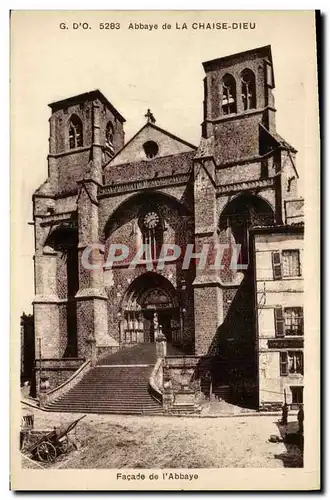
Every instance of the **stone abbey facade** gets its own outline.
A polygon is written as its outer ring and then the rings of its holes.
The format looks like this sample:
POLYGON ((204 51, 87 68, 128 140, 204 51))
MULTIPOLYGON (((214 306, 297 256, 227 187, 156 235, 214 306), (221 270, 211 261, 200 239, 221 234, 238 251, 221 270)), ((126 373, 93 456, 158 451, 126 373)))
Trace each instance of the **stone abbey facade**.
MULTIPOLYGON (((158 126, 149 111, 146 116, 146 123, 126 144, 124 133, 125 119, 100 91, 92 91, 50 104, 51 112, 47 179, 33 194, 35 234, 35 286, 34 313, 37 356, 48 371, 52 386, 62 383, 85 359, 111 353, 133 344, 155 342, 155 316, 167 341, 183 353, 213 360, 212 365, 214 387, 242 383, 260 405, 280 401, 280 396, 272 397, 272 392, 282 392, 284 386, 269 386, 265 398, 259 390, 261 378, 267 378, 267 363, 260 368, 263 349, 275 353, 281 378, 280 367, 285 349, 297 350, 298 327, 288 335, 286 347, 279 343, 272 347, 257 340, 264 335, 258 320, 258 309, 270 308, 268 320, 274 321, 278 297, 268 306, 264 299, 262 274, 256 274, 256 236, 260 227, 270 234, 261 241, 275 241, 269 256, 271 281, 283 264, 274 254, 286 250, 286 242, 301 226, 303 201, 297 194, 298 175, 295 165, 295 150, 276 132, 275 119, 276 111, 272 91, 275 86, 271 48, 267 46, 203 63, 205 72, 204 85, 203 119, 200 144, 196 147, 158 126), (185 250, 189 244, 197 255, 205 246, 227 245, 229 250, 234 243, 241 245, 240 263, 246 264, 246 270, 234 269, 225 264, 222 269, 198 265, 199 259, 191 259, 188 267, 183 266, 183 255, 160 265, 162 244, 174 244, 185 250), (106 262, 110 246, 125 245, 129 250, 127 258, 113 263, 111 269, 98 264, 106 262), (89 258, 96 268, 89 271, 82 263, 82 255, 90 245, 99 243, 99 250, 93 250, 89 258), (135 268, 129 265, 138 248, 148 243, 149 252, 135 268)), ((289 254, 285 254, 287 265, 296 272, 296 254, 289 254)), ((300 302, 293 305, 301 326, 302 311, 300 302)), ((288 286, 287 294, 294 293, 299 299, 303 296, 288 286)), ((231 256, 224 254, 224 263, 231 256)))

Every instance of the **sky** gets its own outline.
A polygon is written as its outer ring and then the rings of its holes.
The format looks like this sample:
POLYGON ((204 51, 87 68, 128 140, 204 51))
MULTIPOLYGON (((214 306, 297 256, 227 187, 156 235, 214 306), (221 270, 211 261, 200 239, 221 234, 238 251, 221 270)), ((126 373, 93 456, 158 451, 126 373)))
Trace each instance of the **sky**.
POLYGON ((204 74, 201 62, 265 45, 271 45, 272 50, 276 87, 274 91, 278 132, 298 150, 297 166, 301 179, 300 195, 306 195, 305 175, 313 160, 311 136, 316 133, 312 116, 316 112, 317 100, 315 53, 315 37, 313 12, 298 11, 230 11, 185 11, 135 11, 123 13, 119 11, 17 11, 12 14, 11 27, 11 165, 12 243, 13 277, 19 285, 19 293, 15 294, 15 307, 18 311, 32 312, 34 239, 32 221, 32 194, 46 178, 50 109, 47 103, 99 88, 126 119, 125 127, 126 141, 144 124, 147 107, 151 109, 159 126, 198 146, 202 119, 203 83, 204 74), (257 24, 254 30, 192 30, 192 22, 252 22, 257 24), (129 29, 129 23, 158 24, 158 29, 129 29), (120 29, 100 29, 100 23, 120 23, 120 29), (88 23, 89 29, 72 29, 73 23, 88 23), (172 29, 161 29, 164 23, 171 24, 172 29), (177 29, 187 22, 188 30, 177 29), (64 21, 68 29, 59 28, 64 21))

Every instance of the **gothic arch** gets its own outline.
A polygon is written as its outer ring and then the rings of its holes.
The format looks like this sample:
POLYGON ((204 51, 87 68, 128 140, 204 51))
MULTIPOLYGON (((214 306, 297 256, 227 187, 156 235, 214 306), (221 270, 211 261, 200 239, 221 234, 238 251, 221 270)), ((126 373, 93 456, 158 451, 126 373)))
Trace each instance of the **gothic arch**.
POLYGON ((84 146, 83 145, 83 125, 82 121, 77 114, 72 114, 70 118, 68 123, 69 143, 69 149, 73 149, 84 146))
POLYGON ((65 337, 64 352, 64 357, 73 357, 77 356, 77 309, 75 297, 79 287, 78 239, 78 230, 70 225, 60 224, 48 235, 44 244, 44 253, 47 254, 47 250, 51 249, 51 255, 47 255, 47 259, 55 259, 54 275, 52 276, 56 285, 56 294, 61 301, 65 320, 61 326, 62 329, 61 334, 65 337))
POLYGON ((59 251, 65 248, 72 247, 76 247, 78 243, 78 230, 70 225, 60 224, 55 227, 51 229, 48 235, 46 236, 43 247, 45 249, 48 247, 55 251, 59 251))
POLYGON ((104 238, 107 239, 112 233, 114 231, 134 214, 140 214, 141 210, 146 206, 159 206, 161 203, 169 206, 181 216, 188 216, 190 213, 186 206, 176 198, 168 194, 165 194, 159 191, 149 191, 146 192, 134 194, 119 204, 108 218, 104 226, 103 233, 104 238))
POLYGON ((119 320, 120 342, 126 344, 145 342, 153 342, 160 331, 165 335, 168 341, 171 341, 173 337, 178 338, 178 331, 180 328, 180 316, 178 300, 175 288, 165 277, 155 272, 146 272, 135 279, 128 287, 119 305, 119 320))
POLYGON ((274 224, 274 211, 269 202, 259 196, 248 193, 240 194, 229 201, 223 209, 219 218, 219 229, 221 234, 226 236, 227 243, 233 243, 241 245, 241 258, 243 263, 249 262, 249 232, 252 227, 257 226, 265 226, 274 224))
POLYGON ((114 153, 114 135, 115 131, 114 126, 111 120, 110 119, 107 123, 105 130, 105 144, 106 148, 110 151, 113 156, 114 153))
POLYGON ((165 304, 165 298, 167 301, 168 307, 178 307, 178 302, 175 288, 169 280, 163 276, 155 272, 146 272, 134 279, 127 289, 120 303, 119 307, 122 311, 126 309, 134 310, 135 306, 138 309, 144 306, 151 292, 158 290, 162 291, 163 297, 159 297, 159 304, 165 304))
POLYGON ((227 73, 222 77, 221 88, 221 107, 223 115, 227 115, 232 114, 237 112, 237 100, 236 85, 236 81, 232 74, 227 73))
POLYGON ((256 80, 254 72, 250 68, 245 68, 241 73, 241 90, 242 102, 244 111, 251 109, 256 109, 256 80))
POLYGON ((253 199, 256 203, 260 203, 262 204, 264 202, 266 206, 266 212, 268 212, 268 210, 272 211, 274 214, 274 208, 268 199, 264 197, 261 192, 257 194, 250 192, 240 192, 238 193, 233 195, 229 197, 228 196, 228 201, 226 202, 222 208, 219 217, 220 219, 230 205, 236 203, 236 200, 243 198, 248 201, 250 199, 253 203, 253 199))

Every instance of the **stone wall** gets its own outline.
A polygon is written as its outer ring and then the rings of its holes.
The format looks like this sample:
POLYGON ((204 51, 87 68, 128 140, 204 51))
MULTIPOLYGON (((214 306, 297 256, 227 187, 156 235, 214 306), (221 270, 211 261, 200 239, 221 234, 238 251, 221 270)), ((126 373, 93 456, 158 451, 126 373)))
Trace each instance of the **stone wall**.
MULTIPOLYGON (((83 358, 67 358, 63 359, 55 358, 49 358, 47 359, 42 359, 41 364, 41 373, 49 378, 49 390, 53 389, 68 380, 73 373, 84 363, 85 359, 83 358)), ((39 392, 40 376, 40 360, 36 358, 35 371, 37 392, 39 392)))
POLYGON ((122 183, 129 181, 147 179, 153 178, 158 176, 160 177, 169 176, 180 173, 187 173, 191 168, 191 162, 196 151, 182 152, 174 155, 172 150, 166 157, 158 157, 148 160, 143 160, 139 157, 136 162, 126 162, 122 164, 114 164, 111 162, 104 170, 104 184, 118 183, 122 183))
POLYGON ((271 131, 275 130, 274 110, 265 107, 274 105, 271 90, 273 86, 270 48, 250 51, 249 57, 245 54, 212 61, 203 64, 206 72, 204 128, 208 137, 214 135, 216 142, 216 164, 222 164, 259 155, 259 123, 263 123, 271 131), (254 109, 244 110, 241 89, 241 72, 247 68, 252 71, 255 77, 256 105, 254 109), (233 77, 236 83, 236 112, 225 116, 222 109, 222 79, 228 73, 233 77))
POLYGON ((182 153, 191 151, 195 147, 176 138, 173 135, 163 131, 153 124, 146 124, 144 128, 139 131, 137 135, 132 138, 126 145, 124 150, 119 153, 111 162, 110 168, 130 162, 138 163, 142 160, 146 160, 145 168, 148 168, 148 163, 154 163, 156 158, 148 159, 146 156, 143 146, 146 142, 151 141, 155 142, 158 146, 157 158, 166 157, 170 155, 179 155, 182 153))

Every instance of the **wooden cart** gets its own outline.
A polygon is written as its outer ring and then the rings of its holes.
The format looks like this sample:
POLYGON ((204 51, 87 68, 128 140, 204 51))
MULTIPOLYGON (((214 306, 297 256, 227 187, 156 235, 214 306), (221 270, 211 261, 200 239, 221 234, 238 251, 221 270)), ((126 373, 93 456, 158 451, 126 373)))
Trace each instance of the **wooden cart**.
POLYGON ((61 424, 60 426, 38 438, 34 443, 25 450, 26 453, 31 454, 33 458, 45 462, 50 463, 55 461, 57 456, 68 451, 69 441, 68 435, 86 415, 85 415, 69 424, 61 424))

